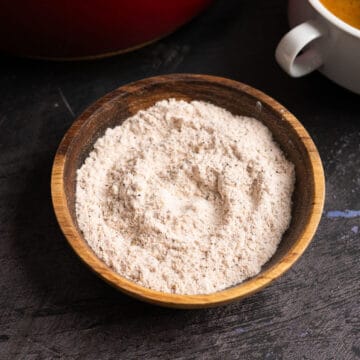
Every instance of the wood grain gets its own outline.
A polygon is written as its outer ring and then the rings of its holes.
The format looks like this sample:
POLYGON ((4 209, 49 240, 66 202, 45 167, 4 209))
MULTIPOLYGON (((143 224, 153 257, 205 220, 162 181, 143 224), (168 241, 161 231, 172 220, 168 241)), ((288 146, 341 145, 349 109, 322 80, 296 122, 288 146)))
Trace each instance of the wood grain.
POLYGON ((263 93, 246 85, 228 79, 205 75, 176 74, 145 79, 119 88, 103 97, 88 108, 74 123, 63 138, 56 154, 53 167, 51 184, 53 204, 59 224, 70 245, 79 256, 92 270, 106 281, 123 292, 142 300, 169 307, 188 308, 206 307, 224 304, 250 295, 267 285, 287 271, 301 255, 309 244, 319 223, 323 207, 325 190, 323 169, 318 152, 310 137, 298 120, 281 105, 263 93), (259 275, 237 286, 210 295, 183 295, 167 294, 147 289, 127 280, 105 265, 92 251, 84 240, 76 224, 75 207, 75 192, 76 172, 90 151, 95 141, 109 127, 114 127, 138 111, 153 105, 157 100, 172 98, 188 100, 196 99, 210 102, 225 108, 235 114, 255 117, 264 123, 272 132, 275 139, 280 145, 287 156, 295 165, 296 173, 296 186, 293 198, 293 215, 291 224, 274 256, 263 268, 259 275))

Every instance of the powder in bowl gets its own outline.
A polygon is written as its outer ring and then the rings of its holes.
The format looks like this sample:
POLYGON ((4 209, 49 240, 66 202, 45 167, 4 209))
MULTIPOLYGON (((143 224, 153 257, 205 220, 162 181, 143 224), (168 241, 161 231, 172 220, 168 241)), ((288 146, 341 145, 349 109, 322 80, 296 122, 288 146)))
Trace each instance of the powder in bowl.
POLYGON ((259 273, 262 267, 274 254, 283 234, 289 226, 295 177, 294 166, 288 161, 279 147, 274 141, 268 128, 254 118, 233 115, 224 109, 201 101, 186 102, 170 99, 163 100, 125 120, 121 126, 106 130, 105 135, 97 140, 91 153, 77 172, 76 197, 76 212, 78 225, 85 239, 96 255, 120 275, 145 287, 164 292, 180 294, 207 294, 225 289, 259 273))

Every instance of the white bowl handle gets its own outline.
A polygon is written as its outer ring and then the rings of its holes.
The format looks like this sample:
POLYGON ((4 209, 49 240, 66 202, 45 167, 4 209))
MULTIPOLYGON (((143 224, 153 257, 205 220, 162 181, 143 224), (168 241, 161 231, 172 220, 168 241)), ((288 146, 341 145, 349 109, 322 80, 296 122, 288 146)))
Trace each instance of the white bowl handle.
POLYGON ((276 59, 280 66, 292 77, 301 77, 315 70, 323 64, 323 60, 321 55, 318 50, 314 47, 305 50, 302 54, 298 56, 299 53, 303 48, 314 40, 323 36, 326 32, 323 25, 316 20, 310 20, 297 26, 287 33, 281 40, 277 47, 275 54, 276 59))

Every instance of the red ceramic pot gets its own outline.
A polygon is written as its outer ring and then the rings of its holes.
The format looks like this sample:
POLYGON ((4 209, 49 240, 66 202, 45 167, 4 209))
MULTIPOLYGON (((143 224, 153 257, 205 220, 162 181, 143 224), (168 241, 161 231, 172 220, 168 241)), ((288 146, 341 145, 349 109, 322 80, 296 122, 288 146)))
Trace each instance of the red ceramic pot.
POLYGON ((209 4, 211 0, 51 0, 0 0, 0 51, 24 56, 48 58, 83 58, 107 56, 144 45, 170 33, 200 12, 209 4))

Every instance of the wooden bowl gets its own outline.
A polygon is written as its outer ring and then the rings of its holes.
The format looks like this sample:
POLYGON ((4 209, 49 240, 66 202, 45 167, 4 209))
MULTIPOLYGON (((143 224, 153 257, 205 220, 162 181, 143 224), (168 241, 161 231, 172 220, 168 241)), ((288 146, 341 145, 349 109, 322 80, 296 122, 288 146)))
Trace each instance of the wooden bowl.
POLYGON ((70 245, 83 261, 98 275, 113 286, 125 293, 142 300, 164 306, 182 308, 199 308, 224 304, 250 295, 269 284, 290 268, 306 249, 312 239, 321 217, 325 194, 324 175, 321 160, 315 146, 308 133, 297 119, 281 105, 265 94, 244 84, 223 78, 201 75, 175 74, 144 79, 119 88, 101 98, 88 108, 74 123, 64 137, 57 151, 53 166, 51 184, 53 205, 60 226, 70 245), (289 159, 295 164, 296 174, 296 183, 293 198, 292 219, 289 229, 284 235, 275 255, 264 266, 258 275, 236 286, 209 295, 180 295, 158 292, 138 285, 126 279, 115 272, 99 259, 86 243, 77 225, 75 210, 75 197, 76 171, 83 163, 97 138, 103 135, 106 129, 120 124, 127 118, 142 109, 148 108, 158 101, 166 98, 207 101, 224 108, 235 114, 255 117, 266 125, 272 132, 275 139, 289 159))

